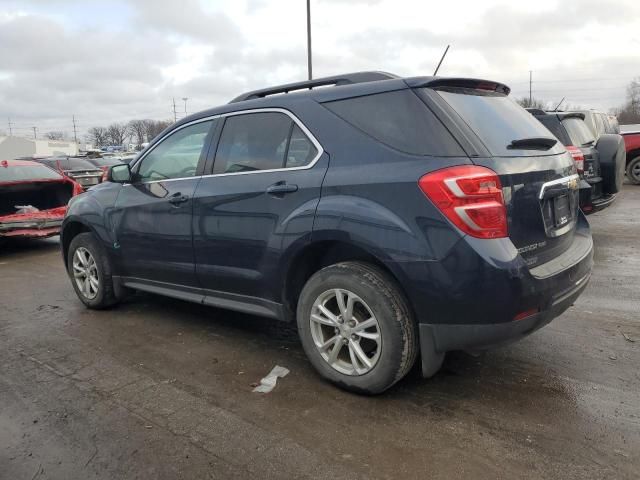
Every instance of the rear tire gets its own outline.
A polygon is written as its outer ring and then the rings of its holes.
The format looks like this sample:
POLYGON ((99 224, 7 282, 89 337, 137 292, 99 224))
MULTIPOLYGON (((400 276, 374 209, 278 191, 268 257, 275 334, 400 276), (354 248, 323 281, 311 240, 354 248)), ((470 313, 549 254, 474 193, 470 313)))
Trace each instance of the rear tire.
POLYGON ((304 350, 311 363, 324 378, 346 390, 364 394, 377 394, 382 393, 404 377, 415 363, 418 349, 416 326, 406 300, 390 276, 375 266, 359 262, 345 262, 326 267, 314 274, 305 285, 300 295, 297 310, 297 321, 299 333, 304 350))
POLYGON ((628 178, 632 183, 636 184, 640 184, 640 155, 631 160, 628 164, 626 169, 626 173, 628 178))
POLYGON ((112 277, 112 268, 107 254, 92 233, 81 233, 72 239, 67 254, 67 270, 73 287, 80 300, 90 309, 102 309, 112 306, 118 302, 114 289, 112 277))

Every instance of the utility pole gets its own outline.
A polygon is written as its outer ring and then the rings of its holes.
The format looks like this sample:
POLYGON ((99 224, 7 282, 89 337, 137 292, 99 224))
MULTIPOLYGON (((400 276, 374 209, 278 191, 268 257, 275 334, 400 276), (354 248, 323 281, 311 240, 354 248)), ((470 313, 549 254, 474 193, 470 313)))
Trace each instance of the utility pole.
POLYGON ((9 116, 8 120, 9 136, 12 136, 12 123, 10 118, 9 116))
POLYGON ((32 127, 34 134, 34 140, 37 139, 37 127, 35 126, 32 127))
POLYGON ((188 97, 182 97, 182 99, 184 102, 184 109, 185 117, 187 114, 187 103, 188 97))
POLYGON ((74 137, 74 141, 76 144, 78 143, 77 138, 77 132, 76 128, 75 115, 72 116, 73 125, 74 137))
POLYGON ((174 122, 178 121, 177 120, 177 114, 176 109, 175 98, 172 98, 173 108, 174 118, 174 122))
POLYGON ((312 78, 312 57, 311 36, 311 17, 310 4, 310 0, 307 0, 307 41, 308 79, 311 80, 312 78))
POLYGON ((532 104, 532 70, 530 70, 529 73, 530 73, 529 88, 529 105, 531 108, 532 104))

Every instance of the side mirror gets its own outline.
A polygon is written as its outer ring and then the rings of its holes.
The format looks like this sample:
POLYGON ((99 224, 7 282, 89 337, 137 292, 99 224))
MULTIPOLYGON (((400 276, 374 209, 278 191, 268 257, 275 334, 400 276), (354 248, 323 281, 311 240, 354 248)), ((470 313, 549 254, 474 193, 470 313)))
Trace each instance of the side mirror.
POLYGON ((118 183, 126 183, 131 182, 132 177, 132 173, 128 164, 122 164, 118 165, 110 166, 107 177, 107 181, 118 183))

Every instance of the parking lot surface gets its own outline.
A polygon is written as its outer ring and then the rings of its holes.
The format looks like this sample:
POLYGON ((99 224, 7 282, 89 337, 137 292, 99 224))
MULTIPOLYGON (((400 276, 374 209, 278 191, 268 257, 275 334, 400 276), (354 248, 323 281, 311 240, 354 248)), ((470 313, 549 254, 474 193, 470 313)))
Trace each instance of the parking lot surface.
POLYGON ((626 185, 622 196, 613 207, 589 217, 596 246, 594 274, 585 294, 563 316, 521 342, 475 357, 461 352, 448 355, 443 370, 432 380, 421 379, 417 369, 384 395, 371 398, 346 393, 320 380, 306 360, 293 327, 253 317, 140 293, 111 311, 89 311, 77 300, 64 271, 56 239, 0 247, 0 479, 176 478, 396 478, 413 479, 487 478, 640 479, 640 187, 626 185), (252 393, 253 386, 277 364, 292 370, 269 395, 252 393))

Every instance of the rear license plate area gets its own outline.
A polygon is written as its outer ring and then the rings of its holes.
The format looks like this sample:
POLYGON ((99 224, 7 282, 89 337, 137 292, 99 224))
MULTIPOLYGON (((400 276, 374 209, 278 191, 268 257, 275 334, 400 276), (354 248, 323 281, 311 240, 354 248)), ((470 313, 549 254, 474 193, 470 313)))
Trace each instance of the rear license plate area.
POLYGON ((569 223, 572 219, 571 202, 570 202, 568 194, 564 194, 550 199, 552 203, 553 219, 553 224, 555 228, 559 228, 569 223))

